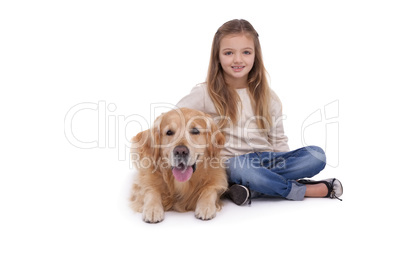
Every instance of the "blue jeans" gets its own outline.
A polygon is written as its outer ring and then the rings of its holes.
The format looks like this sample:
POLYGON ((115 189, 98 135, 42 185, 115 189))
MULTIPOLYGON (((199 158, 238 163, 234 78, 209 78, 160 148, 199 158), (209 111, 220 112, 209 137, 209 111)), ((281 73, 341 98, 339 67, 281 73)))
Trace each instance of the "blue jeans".
POLYGON ((303 200, 306 190, 306 186, 295 181, 302 178, 309 178, 319 173, 326 166, 326 158, 325 153, 320 147, 314 146, 309 146, 288 152, 257 152, 239 156, 228 159, 228 168, 227 170, 230 184, 240 184, 249 187, 252 193, 252 198, 263 195, 282 197, 292 200, 303 200))

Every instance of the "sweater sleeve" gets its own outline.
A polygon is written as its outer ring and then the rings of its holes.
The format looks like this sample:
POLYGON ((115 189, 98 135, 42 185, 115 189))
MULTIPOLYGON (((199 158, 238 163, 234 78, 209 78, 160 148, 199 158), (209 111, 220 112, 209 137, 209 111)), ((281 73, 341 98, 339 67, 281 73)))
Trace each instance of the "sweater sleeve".
POLYGON ((286 152, 290 150, 288 144, 288 137, 285 135, 283 123, 282 105, 278 96, 272 91, 271 109, 272 125, 271 129, 268 134, 269 141, 272 145, 275 152, 286 152))
POLYGON ((188 95, 184 96, 177 104, 176 106, 180 108, 189 108, 205 112, 205 92, 206 94, 204 87, 201 85, 196 85, 191 91, 188 95))

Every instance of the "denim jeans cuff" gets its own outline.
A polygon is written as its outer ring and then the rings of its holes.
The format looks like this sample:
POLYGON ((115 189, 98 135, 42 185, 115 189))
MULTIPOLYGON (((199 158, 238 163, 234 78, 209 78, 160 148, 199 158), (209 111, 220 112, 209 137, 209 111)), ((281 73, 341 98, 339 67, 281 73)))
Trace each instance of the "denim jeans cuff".
POLYGON ((291 189, 289 193, 286 197, 286 199, 297 201, 302 201, 304 198, 306 190, 306 185, 299 183, 295 181, 292 181, 291 184, 291 189))

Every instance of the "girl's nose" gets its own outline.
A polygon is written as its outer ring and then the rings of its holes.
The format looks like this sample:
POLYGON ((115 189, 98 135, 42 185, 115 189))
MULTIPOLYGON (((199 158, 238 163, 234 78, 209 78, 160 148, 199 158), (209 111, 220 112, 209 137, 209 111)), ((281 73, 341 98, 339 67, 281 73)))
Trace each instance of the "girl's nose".
POLYGON ((235 56, 234 60, 236 64, 237 63, 242 63, 242 57, 240 53, 236 53, 235 56))

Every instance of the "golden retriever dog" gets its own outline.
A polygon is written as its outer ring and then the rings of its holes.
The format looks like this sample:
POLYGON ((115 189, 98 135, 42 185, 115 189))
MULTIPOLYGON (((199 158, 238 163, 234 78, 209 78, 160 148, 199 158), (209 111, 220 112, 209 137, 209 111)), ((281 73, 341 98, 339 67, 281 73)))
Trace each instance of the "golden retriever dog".
POLYGON ((156 119, 152 128, 137 134, 131 141, 131 157, 133 164, 138 170, 132 190, 131 205, 134 210, 142 213, 143 221, 150 223, 156 223, 163 220, 165 211, 173 210, 179 212, 194 211, 197 218, 204 220, 212 219, 221 208, 220 196, 224 193, 228 186, 225 168, 219 156, 220 150, 225 142, 224 135, 220 132, 210 116, 202 112, 186 108, 182 108, 164 113, 156 119))

